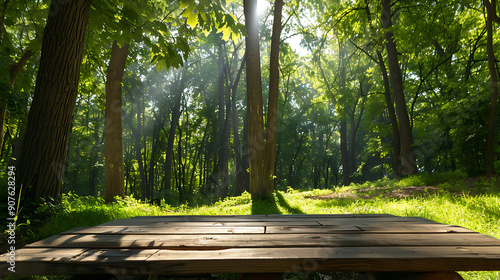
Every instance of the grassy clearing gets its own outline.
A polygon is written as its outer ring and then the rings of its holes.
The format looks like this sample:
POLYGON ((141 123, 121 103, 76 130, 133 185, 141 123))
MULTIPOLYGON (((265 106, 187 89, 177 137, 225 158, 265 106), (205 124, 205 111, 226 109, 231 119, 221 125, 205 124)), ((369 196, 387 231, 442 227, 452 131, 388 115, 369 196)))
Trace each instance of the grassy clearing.
MULTIPOLYGON (((284 192, 278 191, 274 193, 274 201, 252 201, 250 194, 246 193, 238 197, 229 198, 212 204, 193 207, 185 205, 171 206, 167 204, 153 205, 144 203, 132 198, 126 198, 112 204, 107 204, 101 199, 81 197, 71 194, 64 197, 62 204, 57 206, 46 204, 40 207, 32 218, 46 217, 45 222, 35 225, 23 225, 20 230, 25 232, 25 242, 32 242, 77 227, 92 226, 116 219, 122 219, 136 216, 157 215, 215 215, 238 214, 242 215, 259 214, 331 214, 342 213, 375 214, 382 213, 403 216, 417 216, 447 224, 459 225, 500 239, 500 178, 486 178, 466 179, 464 174, 446 173, 429 175, 425 174, 413 176, 399 181, 387 179, 339 188, 335 190, 288 190, 284 192), (414 187, 420 187, 418 192, 405 196, 393 195, 414 187)), ((467 279, 500 279, 500 272, 466 272, 462 275, 467 279)))

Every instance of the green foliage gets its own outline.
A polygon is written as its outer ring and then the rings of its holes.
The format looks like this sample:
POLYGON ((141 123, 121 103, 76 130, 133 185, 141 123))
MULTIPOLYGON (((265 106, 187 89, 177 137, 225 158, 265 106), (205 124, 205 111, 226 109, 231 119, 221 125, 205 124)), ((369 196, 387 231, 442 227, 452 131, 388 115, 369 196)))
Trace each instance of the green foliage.
MULTIPOLYGON (((230 95, 230 120, 236 120, 236 132, 231 125, 229 172, 230 194, 238 194, 235 175, 246 172, 236 169, 235 154, 239 150, 245 164, 247 155, 246 118, 246 84, 244 67, 233 98, 231 86, 242 62, 245 44, 239 37, 244 34, 242 1, 172 1, 94 0, 92 4, 84 57, 80 75, 79 94, 73 116, 64 181, 64 191, 84 196, 102 194, 104 185, 104 92, 109 50, 113 41, 130 44, 130 53, 123 83, 124 170, 127 195, 139 198, 145 184, 152 188, 156 204, 191 207, 217 201, 219 128, 218 77, 223 76, 223 87, 230 95), (178 96, 180 117, 173 139, 171 189, 165 189, 167 147, 174 109, 178 96), (218 73, 218 45, 224 49, 224 75, 218 73)), ((375 61, 379 50, 386 65, 384 33, 381 27, 379 1, 294 1, 285 3, 280 51, 280 88, 277 131, 276 190, 339 189, 344 169, 340 160, 340 122, 346 115, 348 147, 355 155, 348 154, 353 164, 350 181, 379 186, 401 187, 436 184, 421 174, 397 182, 386 178, 393 178, 393 133, 387 111, 381 69, 375 61), (300 50, 291 38, 302 40, 300 50)), ((480 2, 458 0, 445 2, 394 1, 396 23, 393 29, 401 62, 407 105, 410 115, 419 171, 444 174, 454 171, 471 176, 482 175, 485 169, 485 150, 486 118, 489 112, 489 74, 486 70, 484 20, 480 2)), ((15 144, 22 136, 35 83, 40 45, 49 1, 9 1, 0 48, 0 100, 7 103, 2 163, 6 166, 14 156, 15 144), (10 68, 29 48, 35 53, 20 73, 14 87, 10 88, 10 68)), ((271 22, 264 16, 260 27, 263 85, 267 88, 271 22)), ((496 139, 500 139, 500 122, 496 123, 496 139)), ((450 181, 454 175, 438 175, 450 181)))

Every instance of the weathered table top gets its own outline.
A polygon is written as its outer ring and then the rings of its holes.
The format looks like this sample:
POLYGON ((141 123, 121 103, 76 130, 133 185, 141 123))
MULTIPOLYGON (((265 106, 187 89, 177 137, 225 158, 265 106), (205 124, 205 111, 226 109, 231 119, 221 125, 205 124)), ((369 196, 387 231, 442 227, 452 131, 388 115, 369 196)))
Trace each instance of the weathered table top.
MULTIPOLYGON (((252 216, 169 216, 139 217, 117 220, 93 227, 74 229, 31 244, 16 251, 16 274, 85 274, 104 273, 129 275, 146 274, 167 274, 171 275, 238 272, 253 273, 293 272, 301 270, 328 271, 433 271, 500 270, 500 240, 461 227, 446 225, 420 218, 385 215, 256 215, 252 216)), ((0 274, 9 274, 7 257, 4 253, 0 258, 0 274)))

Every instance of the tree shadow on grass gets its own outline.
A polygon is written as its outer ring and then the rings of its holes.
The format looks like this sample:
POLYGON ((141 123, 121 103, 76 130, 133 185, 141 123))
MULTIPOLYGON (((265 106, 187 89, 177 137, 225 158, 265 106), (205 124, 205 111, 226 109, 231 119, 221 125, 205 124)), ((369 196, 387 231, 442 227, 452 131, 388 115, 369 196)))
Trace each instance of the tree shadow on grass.
POLYGON ((260 199, 252 198, 252 215, 256 215, 279 214, 283 214, 282 210, 280 210, 280 207, 288 213, 293 214, 305 214, 300 208, 291 206, 284 197, 281 193, 276 191, 273 196, 267 199, 260 199))
POLYGON ((263 199, 253 198, 252 196, 252 215, 256 215, 277 214, 282 214, 276 202, 276 200, 274 196, 267 199, 263 199))
POLYGON ((279 205, 283 208, 287 210, 287 212, 291 213, 292 214, 306 214, 300 208, 291 206, 286 200, 282 194, 282 193, 276 191, 275 194, 278 200, 279 205))

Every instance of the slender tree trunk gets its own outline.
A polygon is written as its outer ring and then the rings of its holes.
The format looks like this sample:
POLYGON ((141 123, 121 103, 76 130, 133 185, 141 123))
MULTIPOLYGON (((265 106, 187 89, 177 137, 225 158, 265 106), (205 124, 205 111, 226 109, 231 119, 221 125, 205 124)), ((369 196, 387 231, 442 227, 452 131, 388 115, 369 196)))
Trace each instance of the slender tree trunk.
POLYGON ((265 178, 267 181, 266 186, 268 194, 274 192, 274 179, 275 163, 276 129, 278 105, 279 87, 279 58, 280 40, 282 25, 281 21, 282 19, 282 14, 283 0, 275 0, 273 26, 271 42, 270 61, 269 95, 267 112, 266 137, 265 171, 270 174, 265 178))
POLYGON ((395 112, 391 94, 389 78, 381 52, 377 50, 378 62, 382 72, 384 87, 384 94, 387 106, 389 117, 391 124, 393 135, 393 169, 397 178, 401 178, 401 150, 400 137, 397 118, 395 112))
POLYGON ((182 97, 182 93, 184 89, 184 84, 186 77, 186 73, 182 72, 180 75, 183 77, 178 77, 175 85, 173 89, 175 93, 175 102, 174 106, 172 110, 172 119, 171 119, 169 132, 167 138, 167 144, 165 164, 165 177, 164 182, 166 190, 171 190, 172 165, 173 155, 173 147, 175 139, 175 136, 181 113, 180 110, 181 101, 182 97))
POLYGON ((160 126, 163 124, 157 121, 154 126, 153 131, 153 137, 152 142, 151 153, 149 161, 149 172, 147 188, 147 195, 146 195, 149 200, 152 200, 154 196, 154 182, 155 176, 154 172, 156 163, 156 157, 157 149, 159 138, 159 134, 160 126))
POLYGON ((496 1, 483 0, 483 4, 485 5, 487 12, 486 26, 487 32, 487 46, 488 66, 490 74, 490 88, 491 92, 490 103, 490 110, 488 118, 486 146, 486 176, 493 176, 495 172, 494 164, 495 160, 494 156, 495 154, 495 124, 496 110, 498 99, 498 77, 496 69, 496 62, 493 43, 493 26, 494 18, 496 18, 496 1))
POLYGON ((228 139, 229 135, 227 133, 229 130, 226 113, 231 109, 226 106, 228 94, 226 91, 226 87, 224 81, 225 74, 224 67, 225 53, 222 45, 224 41, 221 41, 218 47, 218 107, 219 141, 218 153, 219 157, 219 169, 217 181, 218 188, 217 193, 220 198, 225 198, 228 194, 229 185, 228 178, 229 173, 228 170, 228 139))
POLYGON ((265 178, 267 173, 264 168, 264 153, 266 145, 265 140, 263 119, 263 106, 260 61, 260 52, 257 7, 257 0, 244 0, 244 9, 247 33, 246 44, 246 66, 248 119, 248 145, 250 177, 250 192, 254 198, 266 198, 272 195, 266 187, 267 178, 265 178))
POLYGON ((340 124, 341 146, 341 160, 343 168, 342 170, 343 175, 342 177, 344 186, 349 185, 351 181, 350 178, 351 172, 350 168, 348 155, 347 132, 347 102, 344 97, 347 96, 346 87, 346 63, 347 65, 346 56, 345 43, 341 42, 339 45, 339 68, 340 84, 339 84, 341 95, 341 100, 344 99, 343 104, 343 108, 341 109, 340 124))
POLYGON ((340 122, 341 145, 341 152, 342 172, 343 185, 346 186, 350 184, 350 172, 348 156, 347 137, 347 124, 346 119, 347 117, 344 108, 344 112, 342 114, 340 122))
POLYGON ((241 75, 243 69, 245 65, 246 56, 244 56, 242 60, 241 65, 239 69, 231 90, 231 95, 232 103, 231 101, 232 111, 231 109, 232 116, 231 116, 233 135, 233 142, 235 147, 236 177, 236 196, 242 193, 246 190, 245 183, 247 175, 246 170, 243 165, 243 159, 242 155, 240 139, 238 127, 238 114, 236 106, 236 96, 238 85, 241 75))
POLYGON ((135 148, 136 159, 138 163, 140 181, 139 185, 140 187, 141 199, 145 201, 146 195, 146 184, 147 180, 146 175, 142 152, 141 138, 143 137, 142 129, 143 123, 143 118, 141 118, 141 106, 142 106, 139 102, 143 102, 140 100, 138 100, 138 109, 136 116, 137 118, 137 130, 135 130, 131 122, 129 123, 130 127, 133 131, 132 132, 135 142, 134 148, 135 148))
POLYGON ((96 164, 98 160, 98 145, 97 145, 99 141, 99 127, 96 125, 94 125, 94 141, 95 145, 92 149, 91 154, 90 178, 89 187, 89 195, 94 196, 95 198, 96 195, 98 171, 99 170, 97 164, 96 164))
POLYGON ((412 132, 410 123, 404 94, 403 81, 399 64, 397 50, 392 30, 391 4, 391 0, 382 0, 383 9, 382 14, 382 24, 386 31, 385 37, 386 41, 386 47, 388 55, 390 78, 392 88, 396 105, 396 111, 399 122, 399 128, 402 152, 402 175, 410 175, 418 172, 417 167, 415 154, 413 146, 412 132))
POLYGON ((91 2, 87 0, 73 0, 60 5, 60 1, 52 0, 50 12, 44 32, 40 63, 33 100, 27 122, 27 129, 21 155, 17 167, 17 183, 24 186, 23 190, 25 199, 30 200, 35 200, 42 197, 59 199, 61 195, 67 150, 69 131, 77 95, 81 62, 83 55, 85 32, 88 21, 88 14, 91 2))
POLYGON ((33 54, 32 50, 27 50, 23 55, 18 62, 18 63, 12 65, 10 71, 10 79, 11 87, 15 84, 17 77, 17 75, 21 72, 22 68, 26 65, 27 61, 32 57, 34 53, 33 54))
POLYGON ((118 46, 117 41, 114 41, 111 50, 111 56, 107 72, 106 91, 105 126, 104 132, 105 146, 105 198, 106 202, 111 202, 115 201, 115 196, 124 197, 125 193, 124 188, 124 177, 122 127, 122 82, 127 59, 129 46, 125 43, 122 47, 118 46))

